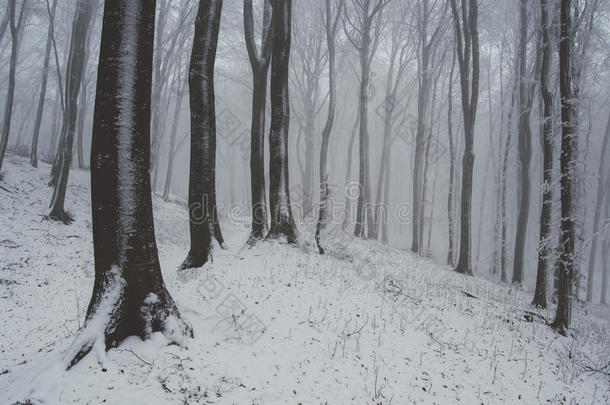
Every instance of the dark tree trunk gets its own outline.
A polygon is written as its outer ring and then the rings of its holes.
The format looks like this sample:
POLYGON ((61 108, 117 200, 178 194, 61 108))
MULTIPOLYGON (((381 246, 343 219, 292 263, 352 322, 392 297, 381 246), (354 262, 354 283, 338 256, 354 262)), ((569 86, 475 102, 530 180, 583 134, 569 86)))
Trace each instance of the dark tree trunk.
POLYGON ((542 101, 543 105, 542 117, 543 123, 541 127, 543 151, 543 183, 542 206, 540 218, 540 238, 538 254, 538 265, 535 291, 532 305, 539 308, 547 308, 547 277, 550 246, 552 219, 552 204, 553 194, 552 190, 553 174, 553 125, 552 121, 553 99, 550 83, 550 65, 552 57, 549 29, 548 0, 540 0, 542 40, 542 56, 540 77, 542 101))
POLYGON ((72 30, 69 56, 66 73, 65 102, 61 139, 60 160, 58 166, 58 176, 55 183, 54 193, 52 198, 49 218, 66 224, 71 222, 72 218, 64 209, 65 197, 72 158, 73 143, 78 109, 77 102, 83 76, 85 61, 85 48, 87 35, 94 3, 87 0, 78 0, 72 30))
POLYGON ((462 105, 465 141, 462 163, 462 181, 460 223, 460 246, 459 257, 456 271, 463 274, 472 275, 471 256, 471 212, 474 158, 473 148, 479 85, 479 51, 478 28, 478 5, 477 0, 469 0, 466 10, 466 0, 462 0, 461 21, 455 0, 451 0, 451 5, 455 27, 462 98, 462 105))
POLYGON ((68 369, 99 344, 108 349, 116 346, 126 337, 134 335, 146 340, 155 332, 163 332, 173 342, 179 343, 179 335, 192 334, 190 326, 181 320, 179 312, 164 284, 159 263, 154 230, 149 171, 150 165, 150 108, 154 22, 154 0, 107 0, 105 4, 99 62, 91 157, 92 215, 95 268, 94 287, 84 328, 65 354, 68 369))
POLYGON ((45 50, 45 55, 43 65, 41 85, 35 123, 30 152, 30 164, 34 167, 38 167, 38 158, 37 154, 40 130, 42 119, 45 101, 49 68, 50 54, 52 43, 53 24, 51 20, 54 18, 57 2, 57 0, 54 0, 51 8, 51 12, 48 30, 47 39, 45 50))
POLYGON ((88 100, 87 84, 84 80, 81 85, 81 92, 79 101, 78 112, 78 119, 76 128, 77 138, 76 152, 77 154, 77 168, 83 168, 85 167, 83 150, 84 126, 86 115, 88 100))
POLYGON ((244 0, 244 28, 247 50, 252 70, 253 78, 252 111, 250 149, 251 197, 252 201, 252 225, 249 243, 252 244, 263 238, 268 229, 265 178, 264 168, 265 126, 267 94, 267 80, 272 48, 271 10, 269 0, 265 1, 261 52, 259 57, 255 42, 252 0, 244 0))
POLYGON ((7 15, 11 36, 11 54, 9 67, 8 88, 6 96, 4 117, 4 121, 2 129, 2 136, 0 140, 0 171, 1 171, 10 133, 13 108, 13 104, 15 88, 15 78, 19 47, 19 32, 23 22, 27 0, 23 0, 21 9, 17 23, 15 20, 16 6, 17 0, 9 0, 7 15))
POLYGON ((571 60, 572 35, 571 12, 571 0, 561 0, 561 32, 559 46, 559 66, 561 105, 562 133, 560 163, 561 175, 561 214, 560 237, 559 280, 558 303, 555 319, 552 325, 559 333, 566 334, 571 322, 571 306, 575 260, 575 245, 576 241, 575 224, 575 210, 573 197, 575 174, 575 164, 577 151, 576 112, 573 100, 573 94, 571 60))
POLYGON ((320 254, 324 254, 324 249, 321 244, 321 237, 328 224, 329 218, 329 195, 327 165, 328 153, 330 137, 335 118, 336 108, 336 47, 335 42, 337 27, 343 4, 343 0, 339 4, 336 10, 336 14, 333 19, 331 8, 331 0, 325 0, 325 17, 326 39, 328 52, 329 86, 328 116, 322 134, 322 142, 320 152, 319 183, 320 185, 320 204, 316 229, 315 236, 316 243, 320 254))
POLYGON ((203 266, 211 256, 213 238, 222 246, 223 240, 218 219, 216 204, 215 176, 216 132, 215 112, 214 69, 219 29, 223 0, 201 0, 195 23, 195 32, 189 70, 189 81, 191 124, 191 147, 189 189, 190 252, 181 267, 185 269, 203 266))
POLYGON ((267 238, 285 237, 288 242, 292 244, 297 242, 298 235, 292 212, 290 200, 288 157, 288 142, 290 115, 289 94, 289 64, 291 40, 291 0, 272 0, 273 14, 272 20, 273 38, 271 72, 271 114, 272 118, 269 137, 270 151, 270 203, 271 225, 267 238))

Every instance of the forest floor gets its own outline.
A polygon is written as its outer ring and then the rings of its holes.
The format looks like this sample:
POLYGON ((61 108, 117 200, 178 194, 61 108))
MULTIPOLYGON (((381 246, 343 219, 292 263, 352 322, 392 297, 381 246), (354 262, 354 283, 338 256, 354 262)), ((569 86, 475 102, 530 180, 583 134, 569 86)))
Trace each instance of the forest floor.
POLYGON ((92 353, 69 371, 64 371, 52 361, 71 344, 84 319, 93 284, 93 257, 89 198, 89 172, 73 169, 66 205, 76 220, 68 226, 44 219, 52 192, 46 185, 50 167, 31 168, 23 158, 7 156, 0 193, 0 405, 29 400, 35 404, 342 404, 555 403, 601 404, 610 403, 610 376, 600 371, 610 359, 610 316, 607 308, 574 304, 574 330, 570 337, 557 336, 546 324, 554 312, 534 310, 530 305, 531 293, 474 277, 461 276, 432 261, 375 243, 343 237, 341 246, 324 256, 277 242, 263 242, 252 248, 243 247, 249 231, 246 224, 221 223, 229 248, 215 251, 213 262, 200 269, 183 272, 176 271, 188 251, 187 214, 183 206, 154 198, 156 232, 164 278, 184 317, 192 324, 195 338, 185 340, 185 347, 169 346, 161 334, 146 342, 133 337, 106 354, 103 369, 98 354, 92 353))

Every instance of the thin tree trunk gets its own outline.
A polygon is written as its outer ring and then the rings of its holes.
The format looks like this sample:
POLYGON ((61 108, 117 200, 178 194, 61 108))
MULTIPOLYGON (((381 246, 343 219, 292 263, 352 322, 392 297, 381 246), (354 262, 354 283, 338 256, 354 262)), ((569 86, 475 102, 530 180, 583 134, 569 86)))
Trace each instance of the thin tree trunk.
POLYGON ((11 55, 9 67, 8 87, 5 104, 4 121, 2 131, 2 136, 0 140, 0 171, 1 171, 10 133, 13 108, 13 104, 15 88, 15 82, 16 68, 18 56, 20 37, 19 32, 24 20, 26 6, 28 0, 23 0, 21 10, 17 22, 15 22, 16 4, 16 0, 8 0, 8 12, 9 26, 11 34, 11 55))
POLYGON ((46 46, 45 49, 45 55, 43 65, 41 85, 33 135, 30 152, 30 164, 34 167, 38 167, 38 158, 37 154, 39 137, 45 101, 49 68, 50 54, 52 43, 52 29, 53 25, 51 19, 54 18, 57 2, 57 0, 54 0, 51 8, 52 12, 49 23, 46 46))
POLYGON ((594 278, 595 264, 597 253, 597 247, 599 238, 598 234, 600 231, 599 227, 600 225, 602 212, 603 208, 604 198, 608 191, 606 183, 608 175, 606 169, 605 171, 608 146, 610 142, 610 118, 609 116, 607 123, 601 150, 599 166, 597 193, 593 226, 592 243, 588 266, 587 287, 587 291, 586 298, 587 302, 592 302, 594 283, 594 278))
POLYGON ((138 336, 143 339, 149 339, 154 332, 163 332, 171 342, 178 343, 181 335, 192 335, 191 327, 182 320, 175 303, 165 286, 160 268, 154 230, 149 171, 150 165, 150 109, 154 20, 154 0, 108 0, 105 4, 99 62, 91 157, 92 215, 95 268, 94 287, 84 327, 71 346, 64 354, 67 367, 73 366, 95 346, 110 348, 115 347, 128 336, 138 336))
POLYGON ((177 94, 175 104, 170 140, 170 145, 168 151, 168 158, 166 175, 162 199, 165 201, 169 201, 174 164, 174 160, 176 152, 176 141, 177 131, 184 94, 184 81, 180 72, 178 72, 176 81, 178 86, 177 94))
POLYGON ((450 168, 449 175, 448 198, 447 204, 448 214, 448 250, 446 262, 449 266, 454 266, 455 232, 455 218, 454 205, 455 183, 456 149, 453 134, 453 122, 452 118, 453 110, 453 81, 455 65, 455 52, 453 52, 452 63, 449 80, 448 101, 448 110, 447 114, 448 128, 449 148, 450 168))
POLYGON ((210 259, 212 252, 212 243, 214 238, 222 247, 223 241, 218 220, 216 205, 215 174, 216 136, 214 78, 214 67, 223 0, 200 0, 199 8, 195 23, 195 32, 189 70, 190 109, 191 115, 191 151, 189 185, 189 212, 190 250, 187 257, 181 267, 183 269, 201 267, 210 259))
POLYGON ((64 209, 65 197, 72 158, 73 142, 78 109, 77 102, 82 80, 85 61, 86 40, 89 28, 94 3, 87 0, 79 0, 73 22, 69 57, 66 74, 65 110, 63 119, 61 139, 63 139, 58 168, 58 176, 55 186, 50 208, 49 218, 67 224, 71 222, 72 218, 64 209))
POLYGON ((329 215, 328 199, 329 197, 327 163, 330 137, 334 122, 336 109, 336 49, 335 42, 337 27, 343 5, 343 0, 338 4, 335 17, 332 17, 331 4, 331 0, 325 0, 325 17, 326 39, 328 51, 329 87, 328 116, 322 134, 322 142, 320 152, 319 183, 320 187, 320 204, 315 236, 316 243, 320 254, 324 254, 324 249, 321 244, 321 235, 328 225, 329 215))

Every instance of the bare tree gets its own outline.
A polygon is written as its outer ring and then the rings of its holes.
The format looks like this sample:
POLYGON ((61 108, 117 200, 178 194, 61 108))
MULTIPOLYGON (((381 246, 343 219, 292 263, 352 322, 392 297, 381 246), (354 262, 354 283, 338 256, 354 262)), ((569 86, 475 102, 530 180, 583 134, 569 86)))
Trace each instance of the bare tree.
POLYGON ((552 52, 550 34, 549 4, 547 0, 540 0, 540 9, 542 44, 540 51, 542 55, 540 77, 541 95, 543 104, 541 133, 543 149, 543 182, 542 207, 540 217, 540 239, 538 251, 538 263, 535 293, 532 304, 536 307, 547 308, 546 292, 547 276, 549 261, 552 216, 553 188, 552 190, 553 174, 553 95, 551 88, 550 67, 552 59, 552 52))
POLYGON ((216 148, 215 96, 214 87, 214 68, 223 0, 200 0, 198 12, 195 21, 195 31, 189 69, 189 87, 191 122, 191 150, 189 184, 189 212, 190 250, 181 268, 183 269, 201 267, 207 262, 211 255, 213 238, 222 246, 223 240, 218 219, 216 203, 216 174, 215 170, 216 148))
POLYGON ((60 158, 51 205, 49 218, 66 224, 71 222, 72 218, 64 209, 64 203, 72 157, 73 143, 78 109, 77 102, 85 67, 85 49, 91 17, 96 1, 79 0, 77 4, 72 29, 69 57, 66 70, 66 82, 63 121, 61 133, 61 143, 60 158))
POLYGON ((473 146, 479 86, 479 50, 478 27, 478 5, 476 0, 462 0, 461 11, 456 4, 456 0, 450 0, 454 23, 456 40, 462 99, 462 105, 465 141, 462 163, 462 180, 460 224, 460 251, 456 271, 463 274, 472 274, 471 259, 471 229, 472 191, 474 160, 473 146))
POLYGON ((115 347, 128 336, 138 336, 143 339, 150 338, 154 332, 162 332, 174 343, 182 335, 192 335, 191 327, 183 321, 174 301, 164 285, 159 263, 154 230, 149 171, 150 165, 150 108, 154 22, 154 0, 108 0, 105 4, 100 52, 91 159, 92 215, 95 264, 95 281, 84 327, 64 356, 68 368, 74 365, 95 346, 108 349, 115 347))
POLYGON ((4 121, 2 129, 2 136, 0 140, 0 170, 1 170, 8 143, 11 127, 11 122, 13 111, 13 104, 15 89, 15 81, 16 67, 18 58, 20 39, 20 32, 24 26, 27 13, 27 0, 21 1, 21 8, 16 22, 16 17, 17 0, 8 0, 8 8, 7 17, 11 35, 11 53, 9 69, 8 88, 6 96, 4 116, 4 121))
POLYGON ((37 167, 38 163, 37 150, 40 130, 45 101, 49 67, 50 54, 52 42, 53 24, 51 20, 54 18, 57 2, 57 0, 53 0, 53 3, 51 7, 51 13, 49 16, 49 22, 47 38, 42 72, 42 76, 39 99, 35 121, 35 125, 30 152, 30 163, 33 167, 37 167))
POLYGON ((315 236, 318 249, 320 254, 324 254, 324 249, 321 245, 321 234, 325 229, 328 223, 329 213, 328 201, 329 195, 327 165, 328 153, 330 137, 335 119, 336 107, 336 37, 338 25, 345 2, 344 0, 340 0, 336 1, 334 16, 332 9, 331 0, 325 0, 324 24, 326 31, 326 38, 328 58, 329 93, 328 112, 326 123, 322 132, 322 142, 320 152, 319 185, 320 185, 320 202, 318 220, 315 236))
POLYGON ((266 238, 274 238, 285 237, 288 243, 297 243, 298 235, 291 208, 290 195, 288 161, 288 141, 290 118, 289 89, 289 66, 291 39, 291 0, 272 0, 273 13, 272 22, 273 37, 271 71, 271 121, 269 137, 270 151, 269 171, 270 175, 270 204, 271 226, 266 238))
POLYGON ((418 3, 417 12, 417 23, 419 55, 418 60, 418 94, 417 127, 415 142, 415 159, 413 175, 413 188, 412 193, 413 197, 412 212, 412 238, 411 251, 418 254, 423 237, 421 233, 423 228, 421 223, 423 216, 423 188, 422 181, 426 142, 426 122, 428 118, 429 102, 431 94, 432 72, 431 60, 438 47, 442 27, 447 9, 447 3, 434 2, 431 8, 428 0, 422 0, 418 3), (437 24, 433 31, 429 34, 430 25, 435 17, 439 18, 437 24))
POLYGON ((267 98, 267 90, 268 72, 271 59, 272 43, 273 37, 271 19, 271 8, 269 0, 264 0, 262 37, 260 55, 257 49, 255 39, 252 0, 244 0, 244 30, 246 45, 252 71, 253 79, 252 108, 250 150, 251 197, 252 209, 252 227, 249 241, 250 245, 263 237, 267 230, 267 212, 265 178, 264 168, 265 126, 267 98))
POLYGON ((371 76, 371 63, 379 44, 382 27, 381 18, 383 10, 392 0, 349 0, 354 16, 346 11, 344 21, 344 30, 346 37, 358 52, 360 65, 359 117, 359 192, 357 206, 356 223, 354 234, 358 237, 365 237, 365 232, 368 220, 370 236, 373 236, 374 232, 372 213, 369 206, 371 199, 370 190, 369 167, 368 110, 368 104, 371 76))
POLYGON ((574 195, 575 161, 577 150, 576 117, 576 109, 573 101, 574 91, 572 81, 572 57, 571 52, 573 37, 571 13, 572 9, 572 0, 561 0, 560 7, 561 32, 559 44, 559 65, 562 129, 560 162, 561 178, 561 214, 560 237, 559 279, 558 304, 555 319, 552 325, 559 333, 566 334, 571 322, 571 306, 575 260, 575 245, 576 241, 575 222, 575 208, 573 202, 574 195))

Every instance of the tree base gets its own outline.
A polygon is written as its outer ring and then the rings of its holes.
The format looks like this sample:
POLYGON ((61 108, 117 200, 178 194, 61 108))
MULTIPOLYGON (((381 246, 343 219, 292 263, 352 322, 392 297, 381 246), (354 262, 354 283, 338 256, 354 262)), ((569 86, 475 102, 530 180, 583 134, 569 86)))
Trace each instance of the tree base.
POLYGON ((472 268, 468 267, 470 266, 459 265, 455 268, 455 272, 459 273, 464 275, 471 276, 473 275, 472 268))
POLYGON ((211 255, 196 255, 196 256, 189 252, 189 253, 183 263, 179 266, 178 270, 182 271, 185 270, 203 267, 211 258, 211 255))
POLYGON ((67 371, 94 349, 100 362, 104 357, 104 353, 112 348, 116 347, 126 338, 130 336, 137 336, 146 341, 156 332, 161 332, 167 337, 168 343, 182 345, 183 337, 193 337, 192 327, 181 316, 173 300, 162 282, 152 284, 149 292, 141 291, 141 285, 129 287, 126 281, 120 276, 118 270, 112 270, 109 280, 105 280, 102 288, 94 297, 85 324, 70 347, 64 352, 63 356, 67 371))
POLYGON ((287 243, 293 245, 297 245, 298 237, 294 224, 287 223, 274 226, 272 225, 265 239, 278 239, 285 238, 287 243))
POLYGON ((532 306, 533 306, 538 309, 546 309, 547 307, 547 305, 546 298, 540 298, 535 296, 532 302, 532 306))
POLYGON ((56 221, 61 222, 66 225, 68 225, 74 222, 74 218, 67 212, 63 210, 54 210, 46 217, 45 218, 47 219, 56 221))

